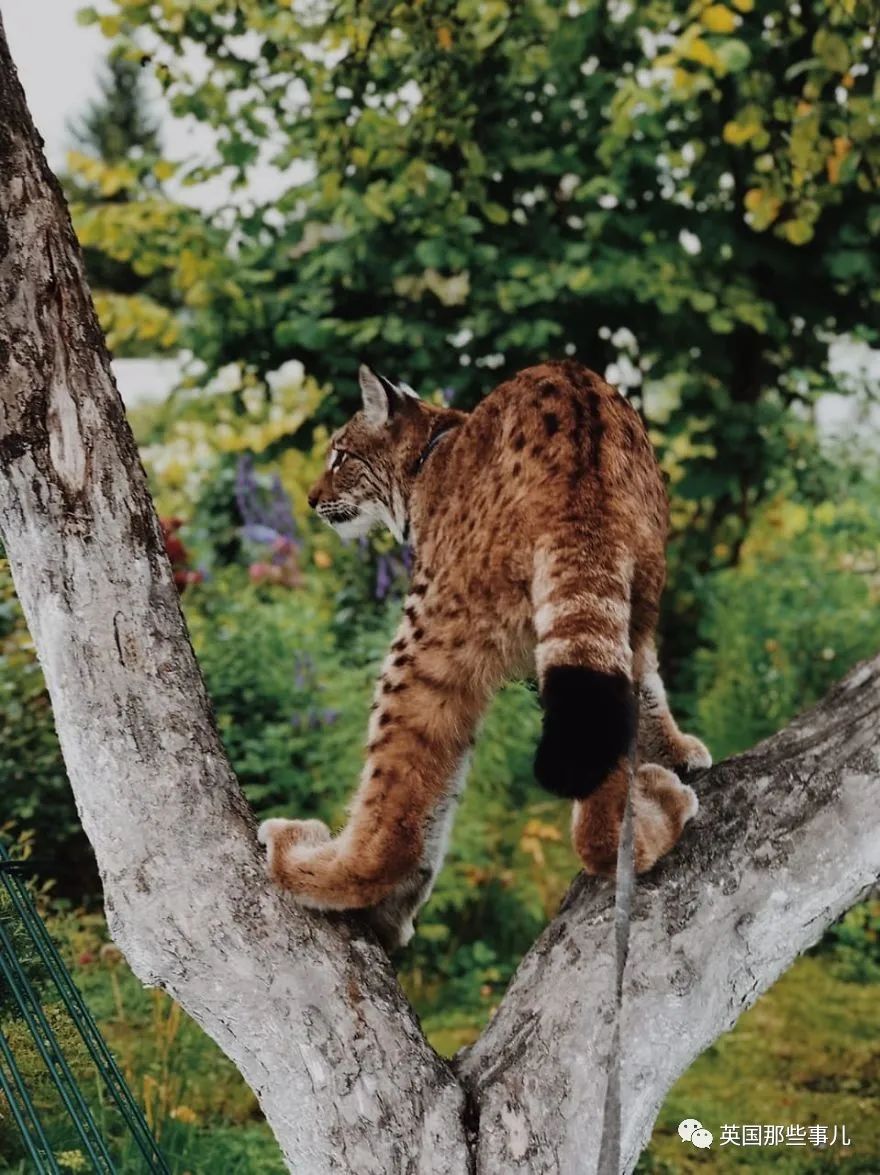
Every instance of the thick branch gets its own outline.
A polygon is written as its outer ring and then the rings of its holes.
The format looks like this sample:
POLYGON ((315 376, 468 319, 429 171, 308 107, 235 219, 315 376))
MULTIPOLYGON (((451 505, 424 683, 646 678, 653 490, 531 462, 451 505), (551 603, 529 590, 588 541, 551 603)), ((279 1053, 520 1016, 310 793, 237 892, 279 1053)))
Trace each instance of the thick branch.
POLYGON ((226 1051, 255 1091, 293 1169, 310 1172, 466 1171, 467 1160, 461 1116, 462 1095, 447 1066, 429 1049, 380 949, 342 925, 298 911, 267 883, 250 816, 222 750, 185 628, 154 513, 83 277, 78 249, 57 185, 45 166, 0 25, 0 529, 51 696, 58 733, 82 821, 99 861, 111 931, 142 980, 165 987, 226 1051))
MULTIPOLYGON (((842 913, 880 877, 880 657, 855 669, 820 705, 746 755, 726 761, 706 775, 698 787, 703 807, 680 848, 637 887, 625 996, 622 1071, 625 1169, 631 1170, 647 1140, 664 1095, 681 1074, 842 913)), ((595 1171, 611 1032, 611 885, 583 877, 576 882, 560 914, 525 959, 488 1030, 460 1062, 460 1073, 481 1110, 476 1169, 482 1173, 595 1171)))

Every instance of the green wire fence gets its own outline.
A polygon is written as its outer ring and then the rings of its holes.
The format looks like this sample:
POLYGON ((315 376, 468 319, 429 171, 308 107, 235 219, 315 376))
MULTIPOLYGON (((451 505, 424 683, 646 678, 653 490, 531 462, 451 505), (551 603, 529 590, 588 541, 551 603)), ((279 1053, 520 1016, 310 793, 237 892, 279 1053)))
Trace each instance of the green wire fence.
MULTIPOLYGON (((25 862, 13 860, 0 841, 0 895, 5 909, 0 914, 0 1007, 4 1006, 24 1025, 66 1113, 82 1154, 97 1174, 112 1175, 117 1170, 106 1139, 72 1071, 34 979, 17 950, 13 926, 27 937, 42 979, 49 979, 78 1033, 105 1089, 142 1157, 143 1171, 170 1175, 170 1169, 136 1101, 45 926, 23 879, 30 866, 25 862)), ((36 1175, 61 1175, 61 1168, 31 1091, 0 1022, 0 1089, 36 1175)))

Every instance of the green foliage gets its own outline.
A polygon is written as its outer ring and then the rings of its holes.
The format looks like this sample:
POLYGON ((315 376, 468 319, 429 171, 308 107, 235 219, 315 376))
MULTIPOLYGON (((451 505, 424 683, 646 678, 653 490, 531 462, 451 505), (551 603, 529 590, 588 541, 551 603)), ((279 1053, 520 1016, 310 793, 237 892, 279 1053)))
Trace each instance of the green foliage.
POLYGON ((145 267, 146 241, 141 242, 137 255, 122 256, 113 246, 111 226, 121 220, 135 229, 144 209, 133 206, 139 192, 144 201, 157 198, 162 170, 157 117, 149 109, 141 65, 116 48, 110 51, 99 84, 99 94, 82 115, 68 125, 76 149, 69 153, 67 173, 61 178, 75 218, 79 220, 87 274, 110 347, 121 355, 148 355, 177 341, 178 333, 174 315, 175 297, 167 276, 145 267), (89 244, 87 224, 95 219, 106 228, 97 244, 89 244))
POLYGON ((222 739, 247 796, 260 814, 290 814, 291 809, 326 819, 338 819, 360 773, 363 739, 375 665, 343 654, 336 646, 326 607, 313 594, 249 586, 241 571, 220 574, 211 584, 189 591, 184 600, 191 634, 214 706, 222 739))
MULTIPOLYGON (((80 912, 54 913, 48 925, 118 1062, 174 1172, 208 1175, 218 1171, 252 1175, 280 1175, 285 1169, 273 1137, 261 1119, 256 1100, 230 1061, 164 993, 145 990, 121 959, 120 952, 108 940, 103 917, 80 912)), ((11 916, 0 900, 0 914, 17 935, 16 942, 78 1084, 106 1140, 119 1175, 137 1175, 144 1170, 142 1157, 100 1084, 81 1039, 11 916)), ((21 1018, 2 1008, 0 1023, 34 1099, 63 1172, 91 1169, 87 1157, 21 1018)), ((0 1097, 0 1169, 22 1175, 31 1172, 14 1124, 0 1097)))
MULTIPOLYGON (((231 12, 225 0, 112 0, 99 22, 126 54, 154 69, 173 113, 211 127, 215 147, 178 167, 183 183, 219 176, 243 185, 268 163, 277 170, 279 195, 265 208, 222 209, 193 251, 191 221, 169 218, 166 235, 188 306, 187 342, 212 369, 240 359, 271 369, 292 354, 343 395, 321 410, 336 419, 354 402, 354 357, 368 350, 382 366, 406 374, 425 391, 449 384, 467 407, 502 373, 569 350, 600 370, 618 360, 625 377, 666 418, 664 441, 683 467, 677 493, 699 508, 700 524, 690 529, 690 562, 708 559, 722 524, 745 533, 748 508, 773 479, 776 430, 764 423, 827 387, 827 331, 876 334, 880 220, 875 195, 880 146, 877 134, 876 12, 869 0, 770 0, 692 5, 683 11, 660 0, 631 4, 435 0, 422 4, 291 5, 287 0, 242 0, 231 12), (196 77, 186 51, 198 42, 209 66, 196 77)), ((89 241, 112 251, 124 229, 90 225, 89 241)))
MULTIPOLYGON (((39 1003, 49 1028, 85 1101, 113 1146, 120 1139, 122 1122, 104 1103, 87 1050, 4 886, 0 886, 0 922, 12 948, 12 955, 3 961, 11 969, 13 985, 0 984, 0 1030, 11 1051, 20 1075, 56 1155, 77 1153, 79 1137, 21 1010, 20 998, 30 1013, 31 1005, 24 990, 29 989, 39 1003)), ((25 1161, 26 1151, 4 1094, 0 1095, 0 1169, 25 1161)), ((29 838, 24 838, 25 856, 29 847, 29 838)))
POLYGON ((855 907, 849 911, 828 932, 823 940, 822 949, 833 952, 836 972, 843 979, 858 983, 880 983, 880 900, 874 898, 855 907))
POLYGON ((745 749, 780 728, 798 712, 819 698, 857 661, 880 649, 880 567, 877 561, 880 515, 876 485, 869 485, 861 497, 811 506, 783 499, 769 504, 757 519, 741 552, 740 565, 716 573, 706 584, 706 614, 696 659, 697 724, 717 758, 745 749))

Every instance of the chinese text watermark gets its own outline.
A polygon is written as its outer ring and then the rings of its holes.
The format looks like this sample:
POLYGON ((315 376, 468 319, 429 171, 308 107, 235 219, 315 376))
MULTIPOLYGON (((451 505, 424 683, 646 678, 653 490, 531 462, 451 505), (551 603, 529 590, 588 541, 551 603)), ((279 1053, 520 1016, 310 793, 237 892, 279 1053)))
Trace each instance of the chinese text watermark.
MULTIPOLYGON (((806 1126, 798 1124, 726 1124, 722 1125, 717 1146, 760 1147, 798 1146, 802 1147, 825 1148, 837 1146, 848 1147, 853 1145, 845 1124, 815 1124, 806 1126)), ((696 1118, 688 1118, 681 1121, 677 1128, 680 1139, 700 1149, 707 1149, 713 1145, 714 1135, 696 1118)))

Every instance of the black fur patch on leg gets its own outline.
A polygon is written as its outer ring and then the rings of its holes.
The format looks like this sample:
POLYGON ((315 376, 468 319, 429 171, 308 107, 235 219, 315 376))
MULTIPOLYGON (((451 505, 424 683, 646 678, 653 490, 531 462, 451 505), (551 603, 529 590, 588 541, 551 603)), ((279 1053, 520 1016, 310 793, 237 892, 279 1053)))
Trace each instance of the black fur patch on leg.
POLYGON ((562 666, 549 669, 545 677, 541 697, 544 710, 543 729, 534 764, 535 776, 540 784, 551 793, 568 799, 584 799, 597 789, 621 758, 627 755, 637 732, 637 704, 630 680, 622 674, 609 674, 583 667, 562 666))

